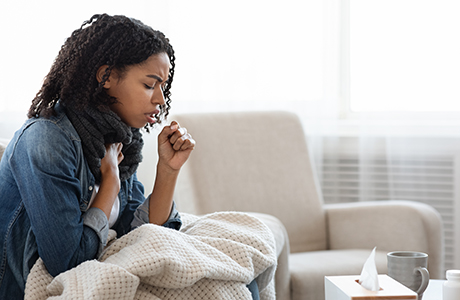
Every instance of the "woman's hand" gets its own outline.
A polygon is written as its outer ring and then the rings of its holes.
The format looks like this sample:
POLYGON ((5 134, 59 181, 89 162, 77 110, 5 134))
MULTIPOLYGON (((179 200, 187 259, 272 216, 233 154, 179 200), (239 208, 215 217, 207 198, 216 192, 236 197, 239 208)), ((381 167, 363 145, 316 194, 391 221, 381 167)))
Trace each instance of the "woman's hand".
POLYGON ((149 216, 150 223, 161 225, 167 221, 171 211, 175 186, 180 169, 187 160, 195 146, 195 142, 185 128, 181 128, 177 122, 173 121, 170 126, 165 126, 158 136, 158 148, 159 158, 153 191, 150 197, 149 216))
POLYGON ((182 166, 187 160, 195 146, 195 142, 185 128, 181 128, 179 124, 175 121, 172 121, 170 126, 165 126, 159 135, 158 138, 159 167, 164 166, 169 167, 173 171, 179 171, 182 166))
POLYGON ((109 176, 116 176, 119 182, 119 173, 118 164, 122 161, 124 157, 121 151, 123 147, 123 143, 115 143, 111 144, 107 144, 106 146, 106 155, 102 158, 100 170, 102 179, 109 176))
POLYGON ((95 207, 101 209, 105 214, 108 221, 109 219, 114 201, 116 201, 121 185, 119 177, 119 171, 118 166, 124 157, 121 151, 123 146, 122 143, 106 144, 106 153, 101 162, 101 180, 99 188, 91 207, 95 207))

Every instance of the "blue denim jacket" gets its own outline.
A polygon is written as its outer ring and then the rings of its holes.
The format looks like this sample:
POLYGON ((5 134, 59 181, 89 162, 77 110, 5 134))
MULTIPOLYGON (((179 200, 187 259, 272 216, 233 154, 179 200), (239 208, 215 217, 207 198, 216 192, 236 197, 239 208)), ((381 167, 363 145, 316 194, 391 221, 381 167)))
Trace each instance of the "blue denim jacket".
MULTIPOLYGON (((17 131, 5 151, 0 164, 0 299, 23 299, 26 280, 31 268, 40 256, 51 275, 55 276, 87 260, 95 259, 101 252, 106 243, 109 229, 107 217, 99 208, 87 208, 93 191, 95 180, 86 162, 79 137, 59 103, 55 107, 57 115, 50 118, 34 118, 27 120, 21 129, 17 131)), ((141 225, 148 222, 148 207, 149 201, 145 199, 143 186, 134 175, 122 183, 119 194, 120 208, 118 220, 112 228, 120 236, 141 225)), ((169 219, 163 226, 176 229, 180 228, 182 222, 174 206, 169 219)))

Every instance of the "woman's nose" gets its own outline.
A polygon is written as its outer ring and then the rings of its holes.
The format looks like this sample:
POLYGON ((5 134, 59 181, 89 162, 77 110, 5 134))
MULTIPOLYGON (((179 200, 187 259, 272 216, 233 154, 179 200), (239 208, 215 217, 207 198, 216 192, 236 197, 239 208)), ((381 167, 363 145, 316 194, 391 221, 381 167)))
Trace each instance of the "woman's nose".
POLYGON ((154 92, 152 96, 151 102, 154 103, 161 105, 163 105, 165 104, 165 100, 164 96, 163 87, 160 86, 160 88, 154 90, 154 92))

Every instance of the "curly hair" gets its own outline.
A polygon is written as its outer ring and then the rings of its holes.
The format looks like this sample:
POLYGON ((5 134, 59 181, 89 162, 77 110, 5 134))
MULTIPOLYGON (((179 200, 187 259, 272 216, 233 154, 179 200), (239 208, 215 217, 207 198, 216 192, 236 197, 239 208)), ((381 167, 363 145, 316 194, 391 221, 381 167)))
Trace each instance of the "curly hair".
POLYGON ((116 98, 109 96, 104 89, 104 84, 114 69, 122 76, 128 66, 140 64, 154 54, 165 53, 169 56, 171 66, 164 90, 165 103, 161 108, 159 114, 155 116, 158 123, 169 114, 171 99, 171 85, 173 80, 175 64, 174 50, 163 33, 155 30, 138 20, 119 15, 111 16, 104 14, 98 14, 93 16, 78 29, 73 32, 70 37, 66 40, 47 75, 41 88, 33 100, 27 117, 48 117, 54 114, 54 107, 58 100, 64 103, 67 107, 81 112, 89 105, 93 105, 98 108, 104 110, 108 109, 109 105, 117 102, 116 98), (96 80, 97 70, 104 65, 109 65, 100 83, 96 80))

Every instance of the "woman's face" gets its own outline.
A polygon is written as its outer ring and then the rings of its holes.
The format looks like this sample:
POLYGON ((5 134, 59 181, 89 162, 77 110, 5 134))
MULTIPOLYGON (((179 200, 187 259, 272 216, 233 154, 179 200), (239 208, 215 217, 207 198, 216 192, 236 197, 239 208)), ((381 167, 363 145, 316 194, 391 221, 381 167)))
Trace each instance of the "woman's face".
POLYGON ((165 101, 163 93, 163 87, 168 78, 170 63, 167 53, 160 53, 151 56, 140 65, 129 66, 120 79, 115 69, 111 74, 104 86, 108 94, 116 98, 118 102, 111 105, 110 107, 121 119, 126 125, 136 128, 142 128, 148 123, 154 123, 155 119, 154 115, 160 113, 160 105, 164 105, 165 101))

